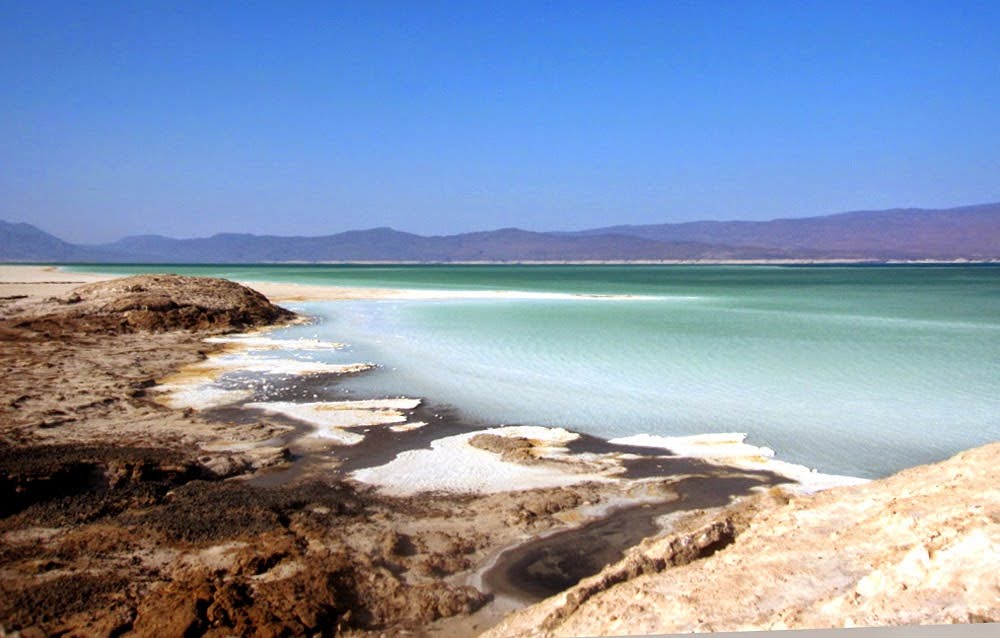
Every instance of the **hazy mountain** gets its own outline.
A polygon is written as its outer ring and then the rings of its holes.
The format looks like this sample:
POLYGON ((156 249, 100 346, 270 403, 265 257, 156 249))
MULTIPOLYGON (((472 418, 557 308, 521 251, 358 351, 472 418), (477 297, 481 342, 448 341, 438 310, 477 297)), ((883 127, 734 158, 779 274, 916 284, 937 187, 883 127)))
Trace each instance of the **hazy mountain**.
POLYGON ((156 236, 131 237, 100 247, 121 254, 144 255, 143 261, 197 262, 344 261, 494 261, 517 260, 540 261, 637 259, 756 258, 781 258, 783 251, 736 248, 693 242, 664 242, 610 233, 577 237, 510 229, 445 236, 424 237, 387 228, 377 228, 321 237, 287 237, 223 234, 201 239, 179 240, 156 236))
POLYGON ((1000 203, 940 210, 902 209, 851 212, 819 217, 774 220, 763 222, 731 221, 727 222, 711 221, 671 224, 607 227, 573 234, 583 235, 615 233, 659 241, 689 241, 772 248, 796 254, 807 251, 861 258, 997 258, 1000 254, 1000 203))
POLYGON ((63 262, 103 260, 108 256, 107 251, 97 250, 68 243, 27 223, 10 223, 0 220, 0 261, 19 262, 63 262))
POLYGON ((318 237, 274 236, 224 233, 205 238, 179 240, 155 235, 130 237, 97 248, 123 253, 146 255, 144 261, 226 263, 288 261, 349 261, 385 259, 412 260, 424 259, 420 246, 429 239, 387 228, 379 228, 318 237))
POLYGON ((223 263, 376 261, 450 262, 470 261, 694 260, 823 259, 1000 259, 1000 203, 943 210, 900 209, 883 211, 860 211, 820 217, 775 220, 763 222, 719 221, 633 226, 616 226, 585 231, 540 233, 513 228, 445 236, 422 236, 382 227, 318 237, 268 236, 229 233, 194 239, 176 239, 155 235, 133 236, 108 244, 92 246, 72 245, 27 224, 0 223, 0 261, 223 263))

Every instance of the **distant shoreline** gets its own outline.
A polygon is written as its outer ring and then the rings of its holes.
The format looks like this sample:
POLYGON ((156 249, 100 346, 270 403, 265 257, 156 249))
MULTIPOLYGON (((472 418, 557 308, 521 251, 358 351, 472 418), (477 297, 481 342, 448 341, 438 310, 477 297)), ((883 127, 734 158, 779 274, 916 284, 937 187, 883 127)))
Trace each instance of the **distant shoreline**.
MULTIPOLYGON (((376 266, 610 266, 735 266, 892 267, 988 267, 1000 265, 1000 261, 981 261, 841 262, 782 261, 777 262, 511 262, 277 262, 233 264, 167 263, 0 263, 0 298, 49 296, 61 294, 80 284, 126 276, 122 274, 101 272, 101 266, 122 266, 163 267, 165 272, 174 267, 214 266, 219 267, 244 267, 376 266), (87 270, 67 271, 65 267, 75 267, 87 270)), ((292 283, 239 278, 234 280, 251 287, 273 300, 283 302, 322 301, 407 298, 413 296, 414 291, 405 289, 292 283)))

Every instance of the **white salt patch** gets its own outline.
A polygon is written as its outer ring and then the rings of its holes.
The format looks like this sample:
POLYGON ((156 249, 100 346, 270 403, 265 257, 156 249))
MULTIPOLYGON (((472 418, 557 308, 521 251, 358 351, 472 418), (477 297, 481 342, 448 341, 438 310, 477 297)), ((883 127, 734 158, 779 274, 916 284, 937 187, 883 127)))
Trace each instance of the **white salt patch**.
POLYGON ((333 374, 344 374, 360 372, 375 368, 374 364, 366 363, 344 364, 332 364, 310 361, 302 361, 291 359, 276 359, 256 357, 248 355, 234 355, 207 359, 191 367, 196 368, 218 369, 279 375, 305 375, 326 373, 333 374))
POLYGON ((325 427, 316 431, 313 435, 319 438, 331 440, 340 445, 355 445, 364 440, 364 436, 358 433, 335 427, 325 427))
POLYGON ((352 475, 356 480, 378 486, 386 493, 403 496, 428 491, 438 491, 464 493, 493 493, 564 486, 593 481, 609 481, 614 480, 597 474, 576 473, 548 467, 529 466, 503 461, 498 454, 471 446, 468 442, 471 437, 483 433, 526 438, 553 443, 565 443, 579 436, 560 428, 547 428, 528 426, 517 426, 484 430, 446 437, 433 442, 430 450, 414 450, 402 452, 392 461, 384 465, 355 471, 352 475))
POLYGON ((341 343, 311 339, 277 339, 270 337, 255 335, 229 335, 225 336, 210 337, 203 340, 207 343, 219 343, 238 344, 251 349, 268 350, 285 350, 308 351, 336 350, 345 347, 341 343))
POLYGON ((393 400, 388 400, 385 406, 379 406, 377 401, 359 401, 295 403, 289 402, 267 402, 247 403, 246 407, 259 409, 272 413, 280 414, 321 427, 361 427, 406 422, 406 416, 400 412, 393 400))
POLYGON ((617 509, 647 503, 660 503, 666 500, 675 500, 667 498, 660 490, 650 490, 629 496, 613 496, 602 502, 581 506, 575 511, 580 515, 588 519, 597 519, 606 517, 613 511, 617 509))
POLYGON ((608 440, 612 444, 664 449, 676 455, 717 461, 736 468, 758 471, 770 471, 799 483, 790 487, 794 492, 810 493, 835 487, 867 483, 866 479, 855 477, 820 473, 805 466, 774 459, 774 452, 771 448, 754 446, 744 442, 746 433, 715 433, 689 436, 670 437, 642 434, 608 440))
MULTIPOLYGON (((332 364, 304 361, 256 358, 245 355, 217 357, 189 366, 189 369, 202 369, 212 377, 229 372, 243 371, 271 375, 295 375, 300 376, 323 373, 334 374, 344 374, 360 372, 373 368, 373 364, 332 364)), ((254 395, 251 389, 227 389, 219 387, 211 378, 190 377, 158 386, 155 391, 163 393, 162 403, 172 408, 208 409, 228 405, 247 400, 254 395)), ((410 409, 404 406, 396 409, 410 409)))
POLYGON ((668 450, 679 456, 711 458, 762 457, 769 458, 774 456, 774 451, 769 448, 750 445, 744 442, 746 433, 715 433, 674 437, 640 434, 608 440, 611 444, 654 448, 668 450))
POLYGON ((473 433, 473 435, 483 433, 514 438, 525 438, 542 444, 567 443, 578 439, 580 435, 563 428, 534 426, 501 426, 473 433))
POLYGON ((394 399, 351 401, 298 403, 284 402, 265 402, 247 403, 245 407, 259 409, 270 413, 283 415, 313 425, 318 429, 312 435, 322 438, 331 439, 345 445, 354 445, 363 440, 363 436, 357 433, 349 432, 345 428, 352 428, 399 424, 405 423, 407 416, 402 412, 417 407, 420 403, 419 399, 398 398, 394 399))
POLYGON ((406 432, 418 429, 428 425, 424 422, 413 422, 403 424, 390 426, 389 429, 394 432, 406 432))
POLYGON ((421 399, 407 398, 401 397, 399 398, 327 402, 331 409, 355 409, 378 410, 411 410, 417 408, 421 403, 421 399))
POLYGON ((233 404, 250 398, 253 393, 249 390, 229 390, 218 387, 210 383, 196 383, 194 384, 170 384, 159 386, 156 390, 164 392, 162 403, 173 409, 208 409, 233 404))
POLYGON ((836 487, 849 486, 863 484, 871 482, 867 479, 843 475, 825 474, 801 465, 778 460, 770 460, 762 464, 755 464, 748 462, 734 464, 749 469, 764 469, 786 477, 797 482, 799 484, 784 486, 792 491, 807 494, 836 487))

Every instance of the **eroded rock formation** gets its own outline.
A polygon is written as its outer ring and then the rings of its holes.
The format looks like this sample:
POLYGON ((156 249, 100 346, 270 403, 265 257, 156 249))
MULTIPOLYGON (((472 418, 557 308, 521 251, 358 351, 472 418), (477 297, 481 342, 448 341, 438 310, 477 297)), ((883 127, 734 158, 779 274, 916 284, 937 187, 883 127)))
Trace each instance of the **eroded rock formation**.
POLYGON ((1000 443, 966 451, 945 462, 914 468, 866 485, 833 489, 810 496, 789 497, 777 489, 748 500, 740 508, 702 513, 679 524, 669 536, 644 542, 623 560, 565 592, 511 616, 485 635, 490 636, 585 636, 918 624, 1000 622, 1000 443))

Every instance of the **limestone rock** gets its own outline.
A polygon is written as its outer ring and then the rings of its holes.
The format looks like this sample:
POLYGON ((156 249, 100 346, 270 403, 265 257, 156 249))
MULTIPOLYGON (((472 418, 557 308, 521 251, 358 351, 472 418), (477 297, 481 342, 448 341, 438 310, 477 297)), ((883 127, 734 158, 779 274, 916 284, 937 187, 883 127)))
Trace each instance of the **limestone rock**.
POLYGON ((687 562, 671 560, 679 548, 699 546, 700 538, 720 524, 733 523, 734 510, 698 517, 676 528, 672 535, 638 546, 627 558, 571 589, 509 617, 486 636, 583 636, 979 622, 1000 622, 1000 442, 962 453, 945 462, 913 468, 883 480, 775 502, 774 493, 755 496, 743 511, 752 511, 749 519, 731 525, 736 534, 710 555, 687 562))

